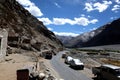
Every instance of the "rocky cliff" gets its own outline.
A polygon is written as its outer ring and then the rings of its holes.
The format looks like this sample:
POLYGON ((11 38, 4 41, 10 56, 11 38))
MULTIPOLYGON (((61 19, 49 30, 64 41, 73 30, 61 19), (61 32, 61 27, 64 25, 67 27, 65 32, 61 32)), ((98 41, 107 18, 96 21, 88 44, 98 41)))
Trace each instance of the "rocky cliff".
POLYGON ((49 31, 43 24, 41 21, 37 20, 37 18, 33 16, 16 1, 14 0, 0 0, 0 28, 5 29, 8 31, 8 45, 12 47, 20 48, 30 50, 35 50, 40 51, 46 49, 52 49, 56 51, 60 50, 61 48, 62 50, 62 45, 61 43, 56 37, 53 32, 49 31))

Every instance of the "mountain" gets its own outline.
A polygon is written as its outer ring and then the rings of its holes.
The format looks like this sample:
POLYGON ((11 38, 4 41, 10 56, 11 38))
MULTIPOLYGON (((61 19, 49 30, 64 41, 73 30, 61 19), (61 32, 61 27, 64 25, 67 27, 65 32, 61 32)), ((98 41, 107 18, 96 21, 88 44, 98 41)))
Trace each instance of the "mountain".
POLYGON ((93 46, 106 45, 119 44, 120 44, 120 19, 116 19, 118 20, 114 20, 114 21, 103 26, 102 27, 102 32, 101 32, 97 35, 95 36, 91 39, 82 45, 85 46, 93 46))
POLYGON ((69 40, 71 40, 75 37, 69 36, 62 36, 56 35, 56 36, 62 43, 67 44, 69 40))
POLYGON ((68 41, 65 41, 68 43, 62 43, 67 47, 85 47, 94 46, 109 45, 116 44, 120 44, 120 19, 116 19, 118 20, 115 20, 112 22, 100 27, 100 28, 97 29, 90 32, 84 33, 68 41))
POLYGON ((43 22, 39 21, 37 18, 32 15, 17 2, 18 1, 12 0, 0 0, 0 28, 5 29, 8 31, 8 44, 10 47, 23 48, 21 49, 31 50, 35 50, 40 51, 46 49, 51 49, 57 51, 59 51, 63 46, 61 42, 57 38, 54 34, 54 33, 48 30, 43 24, 43 22))

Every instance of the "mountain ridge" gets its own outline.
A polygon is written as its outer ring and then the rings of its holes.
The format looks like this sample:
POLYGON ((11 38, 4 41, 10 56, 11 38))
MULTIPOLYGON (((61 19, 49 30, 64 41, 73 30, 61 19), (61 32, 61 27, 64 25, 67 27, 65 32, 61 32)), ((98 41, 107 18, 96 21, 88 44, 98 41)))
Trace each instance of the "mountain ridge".
POLYGON ((63 48, 61 47, 63 47, 61 42, 56 37, 53 32, 49 31, 44 25, 43 22, 40 21, 25 9, 24 9, 22 5, 21 5, 15 0, 0 0, 0 28, 5 29, 8 31, 8 45, 12 47, 17 47, 17 48, 19 47, 23 49, 31 50, 35 50, 40 51, 46 49, 52 49, 56 51, 60 51, 58 50, 63 48))
POLYGON ((120 40, 119 35, 120 37, 120 31, 119 33, 120 29, 120 18, 118 19, 117 19, 109 23, 105 24, 105 25, 100 27, 97 29, 90 32, 87 32, 80 35, 68 41, 66 41, 67 43, 66 44, 62 43, 67 47, 74 48, 85 47, 96 46, 107 45, 116 44, 120 44, 120 40))

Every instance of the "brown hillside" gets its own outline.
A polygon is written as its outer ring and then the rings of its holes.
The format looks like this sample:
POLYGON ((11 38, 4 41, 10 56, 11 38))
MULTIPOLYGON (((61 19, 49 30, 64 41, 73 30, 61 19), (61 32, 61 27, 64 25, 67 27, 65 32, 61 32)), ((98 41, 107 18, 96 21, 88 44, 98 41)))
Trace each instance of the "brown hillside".
POLYGON ((62 48, 62 44, 61 43, 56 37, 53 32, 49 31, 43 24, 41 21, 37 20, 37 18, 33 16, 26 10, 17 2, 14 0, 0 0, 0 28, 2 28, 7 29, 9 34, 8 39, 8 45, 12 47, 17 47, 17 48, 19 47, 23 49, 32 50, 36 50, 40 51, 46 49, 52 49, 56 51, 57 51, 62 48))

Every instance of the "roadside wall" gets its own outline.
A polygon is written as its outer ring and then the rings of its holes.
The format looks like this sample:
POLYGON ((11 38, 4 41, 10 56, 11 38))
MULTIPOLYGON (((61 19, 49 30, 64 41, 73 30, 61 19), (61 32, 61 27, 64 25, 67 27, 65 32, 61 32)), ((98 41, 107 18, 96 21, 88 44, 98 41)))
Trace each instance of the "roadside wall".
POLYGON ((0 50, 0 61, 4 60, 6 55, 7 46, 7 42, 8 34, 7 30, 3 29, 0 29, 0 37, 1 41, 0 50))

